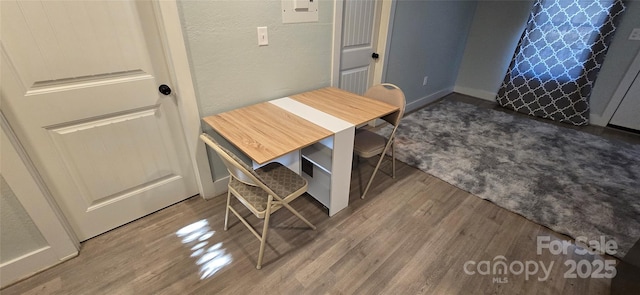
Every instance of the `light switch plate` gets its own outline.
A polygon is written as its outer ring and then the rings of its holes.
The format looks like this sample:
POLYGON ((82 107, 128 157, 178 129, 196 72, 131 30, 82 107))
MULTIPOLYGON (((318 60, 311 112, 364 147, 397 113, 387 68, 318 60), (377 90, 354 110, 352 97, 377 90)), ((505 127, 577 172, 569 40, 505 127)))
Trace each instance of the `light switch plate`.
POLYGON ((258 39, 258 45, 260 46, 264 46, 268 45, 268 38, 267 27, 257 27, 258 39))
POLYGON ((629 40, 636 40, 636 41, 640 40, 640 28, 634 28, 631 33, 629 37, 629 40))

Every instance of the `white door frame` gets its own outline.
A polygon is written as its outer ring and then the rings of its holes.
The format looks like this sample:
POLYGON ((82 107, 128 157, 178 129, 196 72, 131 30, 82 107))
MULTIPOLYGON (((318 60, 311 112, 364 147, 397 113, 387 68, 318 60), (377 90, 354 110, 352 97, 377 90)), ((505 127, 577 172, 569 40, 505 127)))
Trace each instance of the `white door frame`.
POLYGON ((178 107, 188 149, 197 183, 200 196, 207 199, 220 195, 226 191, 226 183, 218 182, 214 184, 211 172, 205 144, 199 140, 199 136, 202 132, 200 115, 184 39, 176 0, 154 0, 155 13, 161 36, 169 69, 176 95, 178 107))
POLYGON ((636 77, 640 71, 640 52, 638 52, 635 57, 619 84, 617 88, 607 106, 604 112, 599 116, 596 114, 591 114, 590 123, 594 125, 601 126, 606 126, 612 118, 616 110, 622 101, 627 92, 631 86, 636 77))
POLYGON ((331 77, 331 86, 338 87, 340 79, 340 67, 341 55, 342 33, 344 6, 344 0, 334 0, 333 27, 332 54, 331 77))
MULTIPOLYGON (((377 33, 376 52, 380 54, 380 58, 375 61, 373 77, 373 85, 378 84, 386 79, 386 68, 388 56, 388 51, 390 43, 390 36, 392 29, 393 20, 396 4, 396 0, 387 1, 385 0, 377 0, 382 1, 381 6, 380 17, 375 21, 379 23, 379 29, 377 33)), ((340 79, 341 47, 342 41, 343 14, 344 12, 344 0, 334 0, 334 16, 332 48, 331 86, 338 87, 340 79)))

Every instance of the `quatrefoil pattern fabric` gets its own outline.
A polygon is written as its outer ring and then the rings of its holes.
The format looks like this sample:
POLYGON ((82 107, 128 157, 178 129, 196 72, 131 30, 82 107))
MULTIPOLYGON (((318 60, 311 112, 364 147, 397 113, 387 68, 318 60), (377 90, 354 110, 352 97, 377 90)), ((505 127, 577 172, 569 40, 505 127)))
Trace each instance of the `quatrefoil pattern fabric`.
POLYGON ((526 28, 520 40, 496 99, 501 106, 526 114, 578 125, 587 125, 589 121, 589 97, 615 31, 616 26, 625 9, 624 3, 620 0, 536 0, 528 20, 526 28))

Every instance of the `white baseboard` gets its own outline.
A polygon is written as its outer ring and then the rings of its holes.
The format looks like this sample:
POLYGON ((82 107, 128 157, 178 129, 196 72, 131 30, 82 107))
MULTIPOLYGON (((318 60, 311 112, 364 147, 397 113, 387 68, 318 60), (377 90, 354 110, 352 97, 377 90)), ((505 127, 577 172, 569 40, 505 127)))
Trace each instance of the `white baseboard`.
POLYGON ((494 101, 495 103, 497 93, 478 89, 463 87, 459 86, 455 86, 454 88, 454 92, 483 99, 485 100, 494 101))
POLYGON ((405 113, 418 109, 443 97, 453 92, 453 88, 446 88, 433 93, 412 102, 407 104, 406 106, 405 113))
POLYGON ((9 285, 31 276, 37 273, 47 269, 67 260, 77 256, 78 252, 60 259, 58 259, 57 255, 51 246, 47 246, 6 262, 0 265, 0 288, 3 288, 9 285))

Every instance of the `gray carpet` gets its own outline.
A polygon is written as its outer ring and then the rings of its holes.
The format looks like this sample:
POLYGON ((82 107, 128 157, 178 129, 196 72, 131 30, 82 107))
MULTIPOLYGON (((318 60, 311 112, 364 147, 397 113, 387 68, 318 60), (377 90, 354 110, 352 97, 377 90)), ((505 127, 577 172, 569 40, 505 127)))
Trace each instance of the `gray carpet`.
MULTIPOLYGON (((591 240, 604 236, 617 242, 619 249, 615 256, 622 258, 640 236, 640 145, 632 145, 624 142, 612 141, 590 134, 493 110, 486 109, 460 102, 442 101, 410 114, 403 119, 397 132, 396 145, 397 159, 420 169, 462 189, 560 233, 573 237, 584 236, 591 240)), ((391 128, 382 128, 381 133, 389 133, 391 128)))

